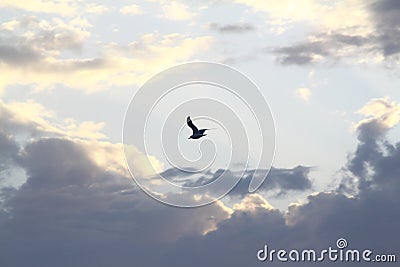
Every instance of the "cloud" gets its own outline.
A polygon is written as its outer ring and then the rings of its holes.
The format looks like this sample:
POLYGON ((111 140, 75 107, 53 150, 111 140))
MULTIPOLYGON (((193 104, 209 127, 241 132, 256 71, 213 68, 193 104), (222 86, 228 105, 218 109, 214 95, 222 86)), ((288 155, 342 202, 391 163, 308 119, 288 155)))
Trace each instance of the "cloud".
MULTIPOLYGON (((230 218, 222 221, 218 225, 218 229, 210 232, 201 238, 197 237, 190 237, 184 240, 179 240, 174 245, 165 248, 167 257, 164 264, 174 266, 184 266, 184 262, 190 261, 196 266, 259 266, 261 262, 257 262, 256 253, 264 244, 267 240, 274 240, 274 245, 282 249, 281 244, 285 243, 287 228, 283 214, 276 210, 271 209, 261 201, 259 206, 246 208, 235 211, 230 218), (179 258, 179 251, 184 252, 179 258)), ((274 266, 275 262, 267 262, 268 266, 274 266)), ((247 202, 246 198, 243 202, 247 202)))
POLYGON ((14 161, 16 160, 18 156, 19 148, 12 135, 4 132, 0 129, 0 178, 2 173, 2 172, 10 168, 14 165, 14 161))
MULTIPOLYGON (((274 193, 275 196, 281 196, 289 193, 292 191, 302 191, 311 189, 312 183, 309 174, 312 168, 303 166, 298 166, 290 169, 280 168, 272 168, 269 170, 257 170, 260 172, 257 174, 264 177, 268 174, 267 178, 259 188, 259 192, 268 193, 274 193)), ((229 170, 218 169, 214 172, 210 171, 201 174, 200 177, 173 168, 167 170, 162 173, 162 176, 176 183, 179 182, 183 182, 183 186, 193 187, 200 186, 210 183, 215 180, 220 179, 236 179, 242 174, 241 178, 236 186, 229 192, 229 196, 244 196, 249 194, 248 189, 251 181, 256 170, 247 170, 242 173, 241 171, 237 172, 229 170), (184 176, 184 180, 180 179, 184 176)), ((220 184, 222 188, 212 187, 213 190, 224 192, 225 189, 224 184, 220 184)))
POLYGON ((8 64, 13 65, 28 64, 32 62, 34 62, 38 60, 40 56, 34 50, 29 47, 26 47, 22 46, 17 48, 11 45, 7 45, 4 44, 0 45, 0 57, 2 61, 8 64))
POLYGON ((358 54, 363 55, 369 54, 372 58, 372 61, 380 62, 380 58, 376 51, 371 45, 371 38, 357 35, 352 35, 340 33, 332 33, 328 34, 324 33, 309 36, 308 40, 295 44, 273 49, 272 52, 276 55, 279 62, 284 65, 289 65, 293 64, 300 65, 314 64, 330 60, 336 61, 342 58, 351 58, 358 54))
POLYGON ((89 93, 108 89, 113 86, 123 86, 142 83, 157 71, 192 57, 206 50, 211 46, 212 38, 207 36, 190 38, 184 35, 176 34, 161 35, 157 34, 145 34, 130 44, 122 45, 112 43, 100 45, 99 57, 84 58, 80 57, 66 58, 60 54, 67 52, 81 53, 85 42, 91 34, 77 25, 83 23, 73 20, 70 24, 59 19, 51 21, 32 19, 27 27, 23 22, 27 18, 23 18, 18 22, 21 33, 4 30, 0 34, 0 70, 3 74, 0 80, 0 85, 3 89, 9 85, 20 84, 34 86, 36 90, 42 90, 52 88, 60 84, 72 88, 82 90, 89 93))
MULTIPOLYGON (((377 98, 371 100, 362 108, 358 112, 367 117, 356 124, 356 128, 358 135, 359 144, 352 158, 347 164, 346 169, 350 174, 344 178, 340 189, 344 190, 348 189, 357 191, 358 190, 365 191, 365 187, 370 187, 374 184, 370 177, 375 176, 374 172, 376 172, 377 166, 380 162, 390 157, 386 157, 385 153, 396 155, 398 148, 393 146, 386 142, 384 138, 389 129, 398 124, 400 117, 400 105, 385 98, 377 98)), ((379 170, 385 173, 385 176, 390 175, 390 169, 384 170, 379 170)), ((381 178, 378 173, 378 179, 384 179, 383 174, 381 178)))
MULTIPOLYGON (((235 206, 241 208, 247 205, 248 209, 236 209, 228 219, 222 221, 217 225, 217 229, 200 238, 191 238, 178 241, 175 246, 168 248, 169 261, 166 263, 176 266, 184 266, 184 262, 191 260, 201 265, 220 266, 257 266, 262 263, 257 261, 256 256, 257 251, 267 244, 269 249, 301 250, 313 248, 318 251, 330 247, 336 248, 335 242, 339 238, 346 238, 351 249, 369 249, 376 253, 397 254, 399 243, 396 235, 400 213, 396 208, 400 203, 400 198, 398 193, 400 169, 399 165, 400 143, 393 145, 385 143, 370 148, 370 143, 361 141, 355 153, 349 156, 348 164, 344 168, 360 179, 353 181, 359 190, 356 195, 350 196, 336 192, 322 192, 311 194, 306 203, 297 203, 290 205, 287 214, 270 208, 255 195, 253 201, 246 200, 235 206), (351 164, 362 159, 367 164, 363 164, 361 171, 352 169, 351 164), (201 256, 195 252, 202 247, 201 256), (179 259, 178 254, 186 256, 179 259)), ((366 128, 360 128, 359 135, 367 135, 370 130, 366 128)), ((270 266, 283 266, 278 261, 266 262, 270 266)), ((369 142, 378 142, 383 136, 375 140, 373 135, 369 142)), ((332 265, 328 262, 320 262, 319 266, 332 265)), ((371 266, 379 266, 379 263, 371 263, 371 266)), ((341 265, 337 261, 335 265, 344 266, 350 264, 341 265)))
POLYGON ((197 14, 189 10, 188 6, 184 4, 177 1, 165 1, 162 5, 162 9, 163 13, 161 17, 162 17, 169 20, 175 21, 179 21, 188 20, 194 18, 197 14))
POLYGON ((24 67, 25 70, 40 63, 44 63, 59 54, 61 50, 68 51, 77 52, 81 50, 84 42, 90 35, 90 33, 74 25, 77 20, 73 20, 75 23, 69 24, 59 19, 53 19, 52 21, 40 20, 34 16, 26 16, 18 20, 10 21, 16 29, 13 31, 6 30, 0 31, 0 62, 14 67, 24 67))
POLYGON ((256 212, 258 208, 263 208, 269 210, 273 210, 273 208, 261 195, 257 194, 250 194, 246 196, 245 196, 241 202, 233 205, 233 209, 236 211, 252 212, 256 212))
POLYGON ((267 14, 267 22, 271 23, 272 25, 277 23, 281 25, 290 24, 297 22, 305 22, 317 28, 327 29, 331 30, 346 29, 346 31, 356 30, 360 32, 368 32, 372 30, 370 26, 370 18, 369 13, 366 7, 365 1, 359 0, 338 0, 333 4, 327 1, 313 0, 298 1, 294 0, 275 1, 273 0, 237 0, 234 2, 250 7, 253 11, 267 14), (346 16, 346 20, 341 19, 346 16))
POLYGON ((10 20, 12 21, 8 21, 1 24, 1 29, 4 29, 9 31, 13 31, 19 24, 19 22, 15 20, 10 20))
MULTIPOLYGON (((29 264, 35 266, 101 266, 150 265, 187 266, 188 261, 193 266, 259 266, 255 253, 266 244, 272 249, 325 249, 330 246, 334 248, 337 238, 346 238, 351 249, 371 249, 375 253, 397 253, 400 245, 397 238, 400 200, 398 190, 400 185, 399 174, 400 143, 391 144, 384 139, 385 132, 378 136, 365 125, 377 127, 395 126, 385 123, 386 116, 382 115, 363 123, 358 127, 359 141, 357 149, 349 158, 343 169, 358 179, 352 182, 358 187, 358 192, 350 196, 337 191, 329 192, 317 192, 310 195, 305 203, 296 203, 289 206, 287 213, 272 208, 261 192, 244 196, 229 208, 220 201, 202 208, 188 209, 174 208, 155 202, 131 184, 125 176, 96 162, 84 143, 59 137, 55 138, 36 138, 25 143, 18 143, 13 135, 0 135, 0 155, 14 155, 16 164, 25 170, 28 180, 19 188, 1 188, 0 238, 8 241, 0 244, 2 262, 8 266, 21 266, 29 264), (364 162, 359 168, 353 168, 352 163, 360 160, 364 162)), ((270 179, 276 175, 275 183, 279 183, 287 177, 306 175, 310 168, 298 167, 291 170, 272 170, 270 179)), ((388 114, 398 104, 373 100, 366 105, 365 111, 377 110, 383 114, 388 114)), ((290 187, 297 179, 287 178, 285 185, 290 187)), ((172 193, 164 197, 191 197, 172 193)), ((271 266, 281 266, 277 261, 266 263, 271 266)), ((99 151, 99 155, 104 155, 106 151, 99 151)), ((318 265, 329 265, 328 261, 318 265)), ((370 266, 380 266, 377 262, 370 266)))
POLYGON ((91 3, 91 4, 86 5, 86 12, 89 13, 98 14, 98 15, 106 13, 110 11, 110 8, 107 7, 103 5, 95 4, 91 3))
POLYGON ((256 28, 250 24, 245 23, 225 24, 222 25, 217 23, 211 23, 209 27, 212 29, 217 31, 221 33, 245 33, 251 31, 252 31, 256 28))
MULTIPOLYGON (((268 174, 267 178, 263 183, 259 189, 259 192, 266 193, 272 193, 276 196, 280 196, 288 194, 293 191, 301 191, 310 190, 312 186, 312 183, 309 177, 309 174, 312 168, 310 167, 298 166, 290 169, 280 168, 271 168, 268 174)), ((248 194, 248 189, 255 170, 251 170, 246 172, 244 176, 237 186, 230 192, 230 195, 243 195, 248 194)), ((260 172, 260 175, 266 175, 267 171, 266 169, 264 172, 260 172)))
POLYGON ((86 4, 83 8, 81 1, 71 0, 49 1, 44 0, 40 0, 26 1, 27 0, 15 1, 5 0, 0 3, 0 7, 11 9, 17 9, 28 12, 33 13, 45 13, 53 15, 57 15, 65 17, 71 17, 76 16, 83 13, 90 14, 88 13, 100 15, 110 11, 110 8, 103 5, 92 3, 86 4))
MULTIPOLYGON (((135 186, 117 169, 111 168, 114 164, 110 159, 116 156, 114 145, 103 142, 68 139, 64 137, 50 138, 38 137, 27 142, 17 144, 13 136, 0 132, 0 159, 2 164, 10 164, 3 158, 15 157, 16 164, 26 172, 27 180, 19 189, 6 187, 0 188, 0 237, 10 240, 6 245, 1 245, 2 262, 8 266, 27 265, 28 261, 15 256, 20 253, 30 255, 29 264, 34 265, 50 266, 56 264, 63 256, 55 252, 67 249, 69 256, 62 260, 61 266, 95 264, 99 266, 136 262, 138 255, 147 255, 149 246, 172 243, 181 237, 196 235, 201 236, 215 228, 218 222, 229 217, 232 211, 219 202, 200 209, 179 209, 163 205, 149 198, 135 186), (116 253, 109 254, 110 244, 116 253), (20 246, 21 238, 28 242, 20 246), (100 253, 101 257, 93 257, 94 253, 100 253), (31 241, 35 241, 35 246, 28 245, 31 241), (129 260, 124 256, 129 254, 129 260)), ((10 128, 5 130, 14 131, 10 128)))
POLYGON ((76 1, 68 0, 64 0, 53 2, 55 1, 35 0, 23 0, 19 1, 5 0, 0 2, 0 7, 7 8, 15 8, 27 11, 39 13, 49 13, 58 14, 64 16, 71 16, 77 13, 78 4, 76 1))
POLYGON ((357 124, 357 128, 363 127, 363 125, 374 123, 379 123, 381 127, 385 129, 389 129, 397 125, 400 119, 400 104, 398 104, 393 101, 391 101, 387 98, 374 98, 368 102, 365 106, 360 109, 357 113, 364 115, 366 118, 362 120, 357 124))
POLYGON ((315 62, 319 60, 324 56, 328 55, 328 51, 324 48, 325 44, 318 42, 311 42, 309 43, 303 43, 291 46, 283 47, 275 49, 274 48, 274 52, 277 56, 280 63, 284 65, 288 65, 292 64, 303 65, 309 64, 315 62))
MULTIPOLYGON (((394 0, 385 0, 383 1, 351 1, 350 5, 358 3, 359 9, 359 21, 350 21, 339 19, 343 17, 347 18, 349 14, 338 12, 335 16, 334 22, 338 22, 338 26, 333 23, 329 23, 322 27, 314 29, 312 34, 308 36, 307 40, 290 45, 273 49, 273 53, 277 55, 278 61, 282 64, 286 65, 291 64, 301 65, 318 63, 326 61, 333 61, 349 59, 358 63, 368 63, 397 62, 400 47, 397 41, 400 36, 400 30, 398 30, 400 23, 396 12, 400 9, 398 2, 394 0)), ((335 10, 328 9, 328 15, 335 14, 335 10)), ((347 3, 349 1, 339 1, 339 6, 347 3)), ((346 6, 346 11, 357 10, 346 6)), ((323 18, 326 16, 322 15, 319 17, 323 18)))
MULTIPOLYGON (((91 160, 106 171, 111 171, 117 173, 122 176, 129 177, 129 173, 126 167, 125 159, 123 153, 123 147, 122 143, 112 143, 108 141, 106 135, 101 131, 106 123, 89 121, 78 122, 71 118, 60 119, 55 112, 47 109, 38 103, 32 101, 24 102, 17 102, 5 103, 0 100, 0 125, 7 131, 7 135, 12 134, 23 138, 40 137, 55 137, 69 140, 82 148, 91 160)), ((163 165, 158 159, 151 155, 145 155, 133 146, 125 146, 126 158, 132 162, 135 168, 130 171, 136 176, 148 176, 160 171, 163 169, 163 165), (151 163, 151 167, 145 164, 149 159, 151 163)))
POLYGON ((120 8, 120 12, 125 15, 135 15, 142 14, 143 12, 139 7, 138 5, 134 4, 130 5, 124 6, 120 8))
POLYGON ((400 45, 398 41, 400 37, 400 18, 398 17, 398 13, 400 10, 400 3, 395 0, 383 0, 373 2, 370 6, 370 10, 372 14, 373 21, 374 21, 376 30, 379 34, 377 40, 379 44, 384 56, 387 57, 398 54, 400 51, 400 45))
POLYGON ((59 54, 60 50, 78 51, 82 49, 83 43, 90 35, 90 33, 80 28, 66 23, 59 19, 54 19, 52 22, 41 20, 34 16, 26 16, 18 20, 8 21, 12 24, 15 31, 4 30, 0 32, 0 63, 5 63, 14 67, 21 66, 26 66, 25 69, 35 64, 43 62, 47 58, 59 54), (15 32, 21 32, 21 34, 15 34, 15 32))
POLYGON ((306 103, 308 103, 312 94, 311 90, 307 88, 303 87, 302 88, 298 88, 295 92, 295 95, 299 98, 306 103))
POLYGON ((47 109, 40 104, 33 101, 21 102, 16 102, 6 103, 0 100, 0 124, 7 129, 17 133, 23 132, 33 136, 43 134, 43 133, 61 136, 67 136, 71 138, 92 139, 90 140, 104 139, 105 135, 101 131, 105 125, 104 121, 98 123, 91 121, 78 122, 70 118, 64 119, 62 123, 59 123, 56 114, 52 111, 47 109))

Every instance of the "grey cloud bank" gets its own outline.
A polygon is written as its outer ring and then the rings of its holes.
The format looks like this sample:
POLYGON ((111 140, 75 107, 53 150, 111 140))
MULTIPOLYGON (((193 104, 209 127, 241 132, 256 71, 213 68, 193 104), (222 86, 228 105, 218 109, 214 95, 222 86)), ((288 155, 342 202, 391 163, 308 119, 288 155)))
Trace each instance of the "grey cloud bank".
MULTIPOLYGON (((336 192, 322 192, 309 195, 307 203, 291 205, 287 213, 271 208, 260 194, 243 194, 240 186, 231 193, 241 196, 241 201, 231 209, 219 202, 201 208, 189 209, 172 208, 154 201, 128 182, 126 178, 114 172, 105 170, 90 158, 87 150, 74 140, 62 138, 37 138, 23 145, 14 140, 15 128, 2 129, 0 138, 2 169, 18 166, 26 171, 27 181, 19 188, 2 187, 1 191, 0 238, 8 241, 0 243, 0 262, 2 266, 124 266, 128 265, 143 266, 200 266, 258 266, 256 253, 266 243, 274 247, 287 249, 324 248, 332 244, 340 237, 346 237, 350 246, 360 249, 367 248, 382 253, 394 253, 400 249, 400 243, 397 237, 400 215, 399 209, 400 199, 398 192, 400 171, 399 166, 400 144, 389 144, 384 137, 389 128, 382 116, 363 121, 358 127, 359 145, 343 170, 343 182, 336 192), (358 193, 349 197, 349 189, 355 187, 358 193)), ((273 169, 264 187, 276 188, 284 192, 291 189, 302 190, 310 187, 310 181, 307 176, 311 168, 300 166, 290 170, 273 169)), ((17 131, 30 131, 30 124, 20 124, 17 131)), ((167 195, 172 198, 185 196, 167 195)), ((275 262, 269 266, 281 265, 275 262)))

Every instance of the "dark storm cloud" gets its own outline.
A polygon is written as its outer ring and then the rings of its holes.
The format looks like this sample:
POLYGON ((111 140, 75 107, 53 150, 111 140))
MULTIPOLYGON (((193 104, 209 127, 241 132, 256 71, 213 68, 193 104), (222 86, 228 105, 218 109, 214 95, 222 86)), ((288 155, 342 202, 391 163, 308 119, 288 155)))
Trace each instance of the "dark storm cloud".
MULTIPOLYGON (((346 238, 351 248, 370 249, 377 253, 396 254, 400 247, 400 243, 396 234, 399 228, 400 210, 396 207, 400 206, 400 198, 398 191, 400 184, 400 143, 393 145, 383 140, 388 128, 378 118, 361 123, 358 128, 359 144, 355 153, 350 156, 346 169, 357 177, 358 195, 354 197, 348 197, 340 193, 319 193, 309 196, 308 203, 292 205, 286 215, 275 210, 267 210, 260 208, 253 212, 241 211, 236 211, 231 218, 220 223, 217 230, 199 238, 190 238, 181 240, 174 246, 167 249, 168 258, 167 263, 176 266, 184 266, 187 261, 197 262, 209 266, 259 266, 255 254, 265 243, 272 249, 307 249, 311 248, 324 249, 330 246, 335 247, 335 243, 338 238, 346 238), (354 162, 362 162, 357 168, 353 168, 354 162), (177 256, 184 254, 183 258, 177 256)), ((331 263, 335 266, 349 266, 349 263, 331 263)), ((268 262, 268 266, 281 266, 281 264, 268 262)), ((330 265, 329 262, 321 262, 318 266, 330 265)), ((370 263, 371 266, 379 266, 378 263, 370 263)))
MULTIPOLYGON (((377 136, 370 127, 363 127, 369 124, 379 127, 379 120, 372 120, 359 126, 359 139, 364 140, 359 143, 357 150, 349 159, 349 167, 355 161, 362 161, 369 164, 362 164, 364 169, 369 167, 369 171, 360 169, 356 171, 349 170, 360 179, 358 195, 354 197, 348 197, 343 194, 334 192, 318 193, 308 196, 308 203, 291 205, 287 214, 274 210, 266 210, 261 207, 252 212, 244 211, 236 211, 230 219, 225 220, 218 224, 218 229, 200 238, 190 238, 177 242, 176 246, 168 249, 168 264, 175 266, 185 266, 186 261, 201 262, 199 266, 203 265, 212 266, 258 266, 263 263, 272 266, 283 266, 278 262, 257 263, 256 254, 266 243, 270 249, 308 249, 313 248, 317 250, 326 249, 330 246, 336 248, 335 242, 339 238, 346 238, 350 248, 359 250, 370 249, 376 254, 397 254, 397 259, 400 246, 397 234, 399 228, 400 212, 398 208, 400 204, 400 196, 397 191, 400 186, 400 143, 393 145, 388 144, 372 146, 369 142, 379 142, 385 135, 377 136), (370 132, 374 138, 364 139, 370 132), (369 153, 373 153, 374 157, 368 157, 369 153), (185 255, 183 258, 177 255, 185 255)), ((363 265, 362 263, 331 263, 327 261, 318 263, 318 267, 330 265, 336 266, 363 265)), ((368 263, 372 266, 380 266, 382 263, 368 263)))
POLYGON ((378 41, 381 48, 385 57, 389 57, 396 54, 400 53, 400 19, 399 15, 400 9, 400 2, 396 0, 382 0, 374 2, 370 7, 373 18, 378 34, 378 41))
POLYGON ((163 205, 149 198, 137 188, 125 195, 126 189, 133 189, 129 180, 114 173, 105 171, 91 161, 86 152, 80 145, 68 140, 51 138, 32 142, 25 147, 21 153, 19 163, 26 171, 28 180, 18 189, 3 188, 1 195, 2 199, 0 217, 0 239, 9 241, 0 243, 0 255, 2 265, 9 266, 124 266, 139 263, 142 267, 147 258, 154 257, 151 247, 155 244, 164 244, 178 239, 183 236, 199 235, 213 226, 215 222, 227 218, 228 213, 217 204, 208 206, 203 209, 178 209, 163 205))
POLYGON ((368 120, 357 126, 359 144, 346 166, 345 170, 349 171, 352 175, 353 179, 347 177, 341 185, 341 189, 345 189, 349 182, 350 186, 356 184, 358 190, 362 193, 369 192, 371 188, 378 187, 391 191, 393 187, 397 188, 400 184, 400 180, 397 178, 400 171, 399 165, 400 159, 398 156, 400 152, 400 143, 393 145, 384 138, 389 129, 386 124, 381 121, 386 117, 391 115, 386 114, 383 118, 379 118, 368 120), (354 182, 354 176, 358 180, 354 182))
POLYGON ((267 240, 274 240, 274 245, 281 248, 285 245, 288 231, 283 214, 275 210, 266 210, 261 208, 251 213, 244 211, 236 211, 230 219, 222 222, 218 226, 218 231, 211 232, 205 236, 188 238, 180 241, 174 246, 166 248, 165 266, 185 266, 185 262, 190 262, 192 266, 267 266, 275 266, 269 262, 265 263, 257 262, 256 254, 258 250, 262 248, 267 240), (179 257, 179 251, 183 252, 179 257))
MULTIPOLYGON (((271 170, 260 170, 259 175, 264 177, 264 176, 268 175, 259 189, 262 192, 274 192, 278 196, 284 195, 292 191, 302 191, 311 189, 312 183, 308 176, 312 168, 302 166, 298 166, 292 169, 278 168, 271 168, 271 170)), ((251 181, 256 170, 246 170, 243 174, 240 172, 235 172, 228 170, 219 169, 218 171, 212 172, 208 171, 198 178, 185 179, 184 186, 192 187, 204 185, 218 179, 223 175, 222 179, 237 179, 239 175, 243 175, 239 182, 229 194, 242 196, 249 194, 248 189, 251 181)), ((220 188, 212 187, 213 190, 218 190, 220 188)), ((225 188, 221 188, 221 190, 225 190, 225 188)))
POLYGON ((94 163, 86 156, 83 148, 74 144, 70 141, 59 139, 44 139, 28 145, 23 149, 23 155, 20 160, 20 164, 28 171, 30 177, 24 185, 32 190, 42 189, 60 188, 70 186, 86 187, 97 182, 102 183, 105 175, 99 172, 94 163))
MULTIPOLYGON (((397 191, 400 186, 400 144, 390 144, 384 139, 388 128, 380 118, 367 120, 358 125, 359 143, 356 151, 351 155, 344 169, 357 178, 354 182, 358 187, 358 195, 349 197, 339 192, 321 192, 309 196, 307 203, 291 205, 287 213, 261 207, 247 209, 245 200, 262 198, 255 194, 245 195, 240 207, 229 216, 226 208, 217 203, 202 208, 182 209, 165 206, 154 201, 129 183, 128 179, 113 172, 108 172, 93 162, 84 148, 78 143, 58 138, 45 138, 30 142, 22 147, 18 155, 17 164, 26 171, 28 179, 19 189, 3 188, 0 193, 0 239, 8 242, 0 242, 0 264, 11 267, 18 266, 166 266, 257 266, 265 264, 269 266, 282 266, 276 262, 259 263, 255 254, 266 244, 272 249, 325 249, 330 246, 334 248, 337 238, 346 238, 351 249, 370 249, 377 253, 398 253, 400 246, 398 235, 400 215, 400 196, 397 191), (217 229, 206 234, 202 233, 212 230, 216 223, 217 229)), ((272 169, 270 177, 263 186, 271 185, 289 190, 293 188, 308 188, 310 168, 300 166, 292 169, 272 169)), ((0 146, 12 156, 17 150, 13 135, 0 135, 0 146)), ((328 266, 330 262, 320 262, 318 266, 328 266)), ((348 266, 352 264, 337 263, 333 266, 348 266)), ((382 264, 369 263, 368 266, 381 266, 382 264)), ((216 173, 207 173, 208 177, 213 177, 216 173)), ((246 204, 258 204, 254 201, 246 204)))
POLYGON ((363 124, 358 127, 359 135, 358 134, 359 143, 352 159, 347 163, 347 169, 356 176, 364 178, 368 174, 366 164, 372 163, 376 161, 382 157, 382 152, 380 148, 380 142, 383 135, 387 130, 382 127, 376 120, 363 124))
MULTIPOLYGON (((267 178, 264 182, 261 190, 268 190, 273 189, 277 190, 279 195, 285 194, 292 190, 296 190, 301 191, 311 189, 312 183, 309 177, 309 174, 312 169, 311 167, 299 166, 291 169, 277 168, 272 168, 269 173, 267 178)), ((246 177, 244 181, 247 188, 250 181, 250 177, 246 177)))
POLYGON ((212 23, 209 26, 211 29, 217 31, 221 33, 244 33, 255 30, 254 26, 250 24, 246 23, 225 24, 224 24, 212 23))
POLYGON ((164 177, 164 178, 173 180, 174 178, 179 177, 185 177, 193 175, 191 171, 195 172, 195 169, 193 168, 187 168, 186 171, 176 168, 170 168, 160 173, 160 176, 164 177))

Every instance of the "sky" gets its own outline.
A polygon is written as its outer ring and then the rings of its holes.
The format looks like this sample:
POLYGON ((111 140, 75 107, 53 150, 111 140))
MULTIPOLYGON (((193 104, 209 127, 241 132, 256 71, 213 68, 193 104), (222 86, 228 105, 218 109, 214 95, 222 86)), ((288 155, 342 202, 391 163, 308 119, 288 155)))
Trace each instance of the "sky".
MULTIPOLYGON (((279 262, 259 262, 257 252, 266 244, 273 249, 323 249, 335 245, 338 238, 346 238, 350 248, 369 249, 376 254, 397 254, 400 246, 397 236, 399 228, 400 145, 399 141, 400 97, 399 65, 400 47, 400 2, 395 0, 270 0, 136 1, 26 0, 16 1, 2 0, 0 8, 0 240, 0 266, 170 266, 282 266, 279 262), (228 75, 217 75, 213 72, 191 72, 211 81, 221 79, 232 85, 239 94, 208 84, 188 85, 168 93, 153 110, 145 128, 139 122, 148 115, 141 108, 165 89, 157 85, 158 74, 173 67, 192 62, 214 62, 227 71, 228 75), (229 194, 217 200, 213 197, 225 195, 224 185, 211 187, 198 196, 189 191, 154 190, 161 183, 153 176, 160 174, 170 182, 189 187, 197 187, 217 180, 222 173, 227 182, 239 181, 229 194), (187 140, 191 130, 185 125, 188 114, 201 127, 214 128, 201 140, 187 140), (207 167, 195 177, 178 171, 173 162, 185 162, 185 167, 207 167), (263 177, 269 175, 256 192, 249 192, 252 176, 263 177), (239 97, 249 102, 257 118, 269 126, 260 133, 251 111, 239 97), (189 203, 197 208, 179 208, 161 203, 148 195, 167 203, 189 203), (147 151, 129 138, 147 141, 147 151), (133 178, 148 183, 146 189, 134 182, 133 178), (267 153, 267 159, 258 164, 260 153, 267 153), (261 134, 269 140, 261 146, 261 134), (263 99, 266 105, 252 104, 263 99), (134 101, 142 93, 144 101, 134 101)), ((303 263, 318 266, 362 265, 362 263, 325 262, 303 263)), ((193 78, 189 75, 177 75, 177 80, 193 78)), ((371 266, 382 265, 374 261, 371 266)))

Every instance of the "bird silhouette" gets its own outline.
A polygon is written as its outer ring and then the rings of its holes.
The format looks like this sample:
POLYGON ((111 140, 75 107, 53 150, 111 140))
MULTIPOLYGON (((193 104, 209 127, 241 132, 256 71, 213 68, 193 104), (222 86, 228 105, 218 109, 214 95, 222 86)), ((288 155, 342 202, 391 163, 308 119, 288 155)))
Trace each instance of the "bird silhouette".
POLYGON ((198 139, 204 136, 206 136, 206 134, 204 134, 206 130, 211 130, 209 129, 201 129, 199 130, 193 123, 189 115, 187 118, 187 125, 191 128, 193 132, 191 136, 187 139, 198 139))

